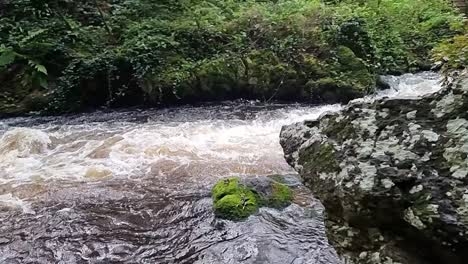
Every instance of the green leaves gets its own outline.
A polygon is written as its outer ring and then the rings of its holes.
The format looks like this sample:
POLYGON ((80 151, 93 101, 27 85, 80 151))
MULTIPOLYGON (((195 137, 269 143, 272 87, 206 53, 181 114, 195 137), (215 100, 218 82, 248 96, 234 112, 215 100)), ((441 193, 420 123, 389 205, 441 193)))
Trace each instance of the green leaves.
POLYGON ((48 75, 47 71, 45 67, 45 66, 39 64, 35 64, 34 67, 35 68, 37 72, 43 73, 44 75, 48 75))
POLYGON ((48 89, 48 83, 47 79, 41 76, 42 77, 38 77, 38 82, 39 86, 45 89, 48 89))
MULTIPOLYGON (((154 92, 159 104, 174 100, 186 100, 190 95, 198 100, 211 92, 209 99, 221 98, 226 91, 242 89, 254 92, 256 98, 268 97, 271 90, 284 92, 299 93, 305 83, 329 77, 338 78, 351 85, 357 77, 333 65, 333 52, 340 45, 350 48, 356 56, 363 60, 371 73, 405 72, 426 61, 431 49, 445 39, 450 39, 456 34, 463 33, 463 20, 453 12, 445 0, 371 0, 367 1, 307 0, 242 1, 232 0, 174 0, 46 1, 15 0, 2 5, 0 24, 0 64, 0 74, 12 74, 10 88, 21 82, 24 86, 49 89, 54 105, 58 100, 65 109, 72 103, 77 109, 90 95, 84 95, 86 86, 91 83, 99 87, 100 101, 95 104, 112 105, 116 98, 125 102, 145 101, 154 92), (5 71, 14 65, 17 71, 5 71), (54 85, 48 86, 48 80, 54 80, 54 85), (128 100, 127 95, 137 98, 128 100)), ((466 40, 454 39, 443 43, 435 52, 436 58, 447 57, 452 68, 466 65, 466 40)))
POLYGON ((468 27, 467 32, 463 35, 456 36, 449 40, 445 41, 440 44, 434 49, 432 58, 436 65, 440 65, 442 69, 441 70, 445 78, 444 82, 448 85, 451 76, 457 74, 457 71, 462 71, 468 69, 468 27))
POLYGON ((9 64, 13 63, 16 57, 16 53, 11 49, 9 49, 4 47, 0 47, 0 67, 8 66, 9 64))
POLYGON ((49 88, 48 87, 47 77, 48 73, 46 68, 45 66, 40 64, 35 61, 29 59, 28 64, 32 72, 31 76, 32 80, 31 80, 33 85, 36 85, 45 89, 49 88))

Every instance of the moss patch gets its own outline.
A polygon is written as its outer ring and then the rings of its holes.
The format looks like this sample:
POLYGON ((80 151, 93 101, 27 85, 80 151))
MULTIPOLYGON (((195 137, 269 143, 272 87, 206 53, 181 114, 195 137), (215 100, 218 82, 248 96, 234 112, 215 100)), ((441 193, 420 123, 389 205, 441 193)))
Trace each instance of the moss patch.
POLYGON ((272 193, 270 197, 268 197, 267 202, 267 206, 269 207, 278 208, 282 208, 287 206, 291 203, 293 196, 291 189, 287 186, 283 184, 277 182, 273 182, 272 185, 272 193))
POLYGON ((212 195, 215 215, 220 218, 232 220, 241 220, 246 218, 257 211, 259 207, 263 206, 280 209, 289 205, 293 198, 293 193, 289 186, 267 178, 256 181, 256 179, 248 183, 241 183, 240 179, 236 178, 229 178, 218 181, 219 182, 212 188, 212 195))
POLYGON ((246 191, 233 194, 227 195, 222 198, 214 203, 214 207, 216 215, 220 217, 225 219, 236 220, 241 220, 249 216, 257 211, 257 203, 255 195, 250 191, 246 191))
POLYGON ((212 192, 212 196, 215 201, 216 201, 220 200, 223 196, 227 195, 234 194, 239 191, 239 179, 237 178, 229 178, 220 181, 213 187, 212 192))
POLYGON ((255 194, 248 188, 240 184, 238 178, 230 178, 219 181, 212 189, 212 195, 214 203, 214 210, 216 215, 221 218, 233 220, 241 220, 256 212, 258 208, 257 200, 255 194))
POLYGON ((338 164, 334 147, 329 144, 324 144, 316 143, 304 150, 299 155, 299 164, 301 164, 311 172, 320 173, 330 173, 339 172, 340 170, 339 164, 338 164))
POLYGON ((321 78, 311 78, 306 85, 310 92, 312 97, 318 100, 329 102, 339 102, 346 103, 355 98, 364 96, 367 93, 373 90, 375 86, 375 75, 369 71, 364 61, 356 56, 351 49, 339 45, 333 53, 334 55, 327 61, 325 69, 322 74, 316 74, 321 78))
POLYGON ((329 123, 323 128, 323 133, 327 135, 330 138, 336 139, 339 143, 341 143, 348 139, 356 137, 355 132, 353 125, 348 119, 344 119, 340 121, 336 121, 336 117, 331 117, 333 118, 329 119, 329 123))

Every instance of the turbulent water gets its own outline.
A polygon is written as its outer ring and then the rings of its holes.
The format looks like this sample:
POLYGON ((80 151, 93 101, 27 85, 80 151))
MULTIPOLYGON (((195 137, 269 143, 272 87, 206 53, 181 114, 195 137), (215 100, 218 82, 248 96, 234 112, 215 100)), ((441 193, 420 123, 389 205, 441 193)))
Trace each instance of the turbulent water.
MULTIPOLYGON (((17 118, 0 120, 0 235, 0 263, 224 263, 315 264, 340 263, 336 254, 327 243, 323 223, 322 206, 300 184, 293 171, 284 160, 278 137, 282 125, 318 117, 326 111, 339 111, 341 105, 308 106, 295 104, 291 105, 239 101, 222 104, 154 110, 132 110, 113 112, 96 112, 71 116, 32 118, 17 118), (215 219, 211 210, 210 188, 217 179, 228 176, 259 177, 276 174, 287 175, 291 185, 296 187, 295 203, 282 211, 264 208, 256 215, 243 222, 236 223, 215 219)), ((413 97, 437 91, 439 76, 433 72, 384 78, 393 88, 364 99, 369 100, 384 97, 413 97)))

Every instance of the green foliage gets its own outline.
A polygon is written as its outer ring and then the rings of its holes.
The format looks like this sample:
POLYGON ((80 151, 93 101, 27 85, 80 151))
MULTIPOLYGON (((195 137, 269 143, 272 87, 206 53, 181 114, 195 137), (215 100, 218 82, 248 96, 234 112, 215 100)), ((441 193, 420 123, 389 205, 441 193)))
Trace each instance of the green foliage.
POLYGON ((8 49, 4 47, 1 47, 0 52, 0 67, 3 67, 8 66, 8 65, 13 63, 16 57, 16 54, 12 49, 8 49))
MULTIPOLYGON (((0 102, 10 107, 7 112, 14 111, 15 103, 20 113, 29 110, 21 105, 27 94, 39 94, 50 102, 42 110, 47 113, 78 111, 88 107, 116 107, 139 104, 168 104, 244 97, 267 100, 308 100, 316 97, 313 92, 319 91, 321 99, 324 92, 342 91, 351 98, 373 90, 374 74, 405 72, 425 67, 431 49, 440 43, 464 32, 463 21, 444 0, 380 0, 358 1, 281 0, 273 1, 247 0, 176 0, 85 0, 81 1, 59 0, 10 0, 0 3, 0 79, 7 91, 0 93, 0 102), (340 54, 344 46, 351 50, 352 61, 344 62, 340 54)), ((444 52, 441 45, 437 54, 444 52)))
POLYGON ((419 68, 427 64, 431 49, 444 40, 462 32, 463 20, 445 0, 371 0, 369 1, 342 1, 334 7, 336 17, 329 29, 337 39, 336 41, 351 48, 359 57, 364 58, 380 73, 400 73, 419 68))
POLYGON ((464 35, 456 36, 441 43, 434 49, 433 56, 433 60, 438 64, 442 64, 442 72, 448 77, 458 72, 468 68, 468 27, 464 35))
POLYGON ((40 87, 46 89, 48 88, 47 78, 48 74, 46 67, 26 55, 23 55, 16 52, 11 48, 8 48, 3 45, 0 48, 0 69, 8 67, 16 62, 17 64, 23 66, 24 70, 21 74, 21 83, 23 87, 40 87))

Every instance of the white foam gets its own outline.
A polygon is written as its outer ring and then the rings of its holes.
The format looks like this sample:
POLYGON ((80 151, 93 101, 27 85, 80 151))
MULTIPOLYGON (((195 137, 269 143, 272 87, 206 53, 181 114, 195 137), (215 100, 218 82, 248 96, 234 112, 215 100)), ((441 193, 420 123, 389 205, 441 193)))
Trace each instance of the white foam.
MULTIPOLYGON (((111 177, 123 178, 160 177, 193 177, 197 178, 244 174, 256 175, 289 173, 294 172, 284 160, 278 137, 281 126, 301 121, 317 119, 322 113, 339 110, 343 107, 339 105, 307 106, 290 105, 277 109, 266 109, 247 112, 254 118, 239 118, 231 116, 220 118, 212 117, 211 112, 200 118, 190 119, 192 112, 181 109, 176 115, 183 118, 161 122, 157 116, 144 123, 122 122, 118 120, 88 124, 60 125, 46 125, 34 128, 13 128, 6 132, 0 141, 0 182, 26 182, 41 179, 82 180, 88 181, 105 180, 111 177)), ((373 97, 419 95, 440 89, 435 74, 407 75, 399 77, 389 77, 392 85, 391 91, 382 92, 373 97)), ((221 107, 212 110, 226 110, 221 107)))
POLYGON ((31 214, 35 214, 35 211, 31 209, 30 203, 24 201, 14 196, 10 193, 6 194, 0 195, 0 205, 14 208, 18 208, 22 210, 24 213, 31 214))
POLYGON ((0 140, 0 155, 10 155, 12 152, 14 156, 23 157, 27 157, 33 154, 37 154, 42 153, 46 151, 48 146, 51 142, 48 135, 42 131, 28 128, 14 128, 4 134, 0 140))
POLYGON ((389 84, 391 88, 377 93, 376 97, 379 98, 387 97, 396 98, 415 98, 434 93, 439 91, 442 87, 442 80, 440 74, 433 72, 422 72, 424 73, 412 74, 405 74, 401 76, 384 76, 383 79, 389 84))

